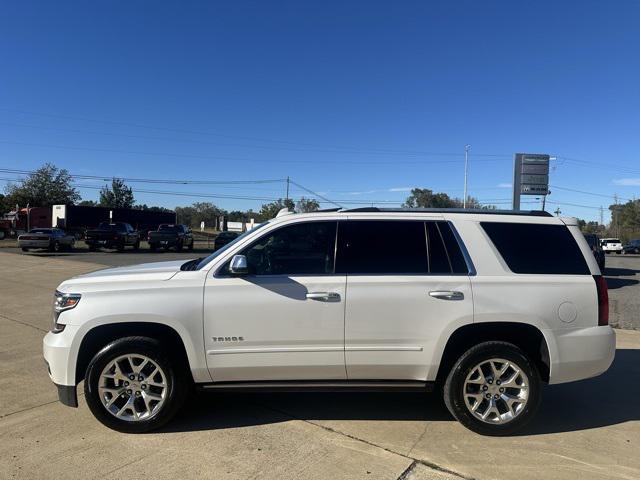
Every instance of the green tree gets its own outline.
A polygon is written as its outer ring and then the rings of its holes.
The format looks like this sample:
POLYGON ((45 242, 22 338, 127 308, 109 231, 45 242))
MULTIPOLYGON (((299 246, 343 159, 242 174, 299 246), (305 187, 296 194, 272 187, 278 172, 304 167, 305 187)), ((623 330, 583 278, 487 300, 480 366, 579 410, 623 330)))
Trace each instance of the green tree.
POLYGON ((207 228, 213 228, 217 226, 218 217, 227 213, 226 211, 209 202, 197 202, 192 205, 184 207, 176 207, 175 211, 177 215, 178 222, 192 227, 193 228, 199 228, 202 221, 204 221, 207 228))
POLYGON ((79 206, 90 206, 95 207, 93 206, 98 206, 98 203, 92 200, 83 200, 78 203, 79 206))
POLYGON ((0 194, 0 216, 1 216, 11 210, 11 208, 5 196, 6 195, 0 194))
POLYGON ((142 210, 154 211, 159 212, 172 212, 174 211, 168 208, 157 206, 149 206, 145 204, 140 204, 142 205, 136 205, 134 208, 142 210))
POLYGON ((302 213, 313 212, 319 210, 320 206, 319 202, 314 199, 309 199, 302 197, 296 204, 295 211, 302 213))
POLYGON ((289 199, 283 199, 281 198, 276 201, 264 204, 263 204, 259 213, 260 217, 260 221, 265 221, 274 218, 277 214, 282 208, 287 208, 291 211, 295 211, 295 204, 293 200, 289 199))
POLYGON ((460 207, 461 205, 459 200, 450 198, 446 193, 435 193, 429 189, 413 188, 411 192, 402 206, 405 208, 451 208, 460 207))
POLYGON ((615 237, 620 237, 623 242, 640 237, 640 200, 631 200, 623 204, 615 204, 609 206, 612 218, 608 231, 608 235, 615 237))
POLYGON ((55 204, 73 204, 80 200, 80 196, 77 190, 72 186, 72 179, 69 173, 66 169, 59 169, 52 164, 46 163, 18 184, 11 184, 6 187, 6 196, 4 200, 5 204, 13 206, 17 204, 22 208, 28 204, 31 206, 47 207, 55 204))
POLYGON ((112 208, 132 208, 134 204, 134 197, 132 189, 126 185, 122 179, 114 178, 112 180, 111 187, 105 186, 100 190, 100 196, 99 205, 112 208))

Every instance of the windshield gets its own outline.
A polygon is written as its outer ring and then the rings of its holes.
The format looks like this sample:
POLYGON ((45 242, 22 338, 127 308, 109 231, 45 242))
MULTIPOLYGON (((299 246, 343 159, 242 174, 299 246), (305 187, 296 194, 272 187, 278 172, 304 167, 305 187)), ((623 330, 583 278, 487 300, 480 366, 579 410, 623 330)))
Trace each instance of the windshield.
POLYGON ((98 229, 104 230, 117 231, 124 231, 125 229, 124 225, 122 224, 116 224, 103 223, 99 224, 98 229))
POLYGON ((269 222, 264 222, 250 230, 247 231, 238 236, 232 241, 214 252, 210 255, 202 260, 197 266, 196 270, 200 270, 202 268, 207 264, 216 258, 227 250, 231 248, 237 243, 247 236, 250 233, 254 232, 259 229, 269 224, 269 222))
POLYGON ((608 239, 603 241, 604 244, 613 244, 620 243, 620 240, 618 239, 608 239))

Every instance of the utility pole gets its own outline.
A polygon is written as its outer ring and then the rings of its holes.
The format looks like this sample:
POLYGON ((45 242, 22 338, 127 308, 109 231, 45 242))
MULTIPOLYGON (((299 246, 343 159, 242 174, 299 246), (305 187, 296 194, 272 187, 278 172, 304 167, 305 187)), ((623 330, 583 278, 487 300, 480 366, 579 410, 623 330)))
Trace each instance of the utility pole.
POLYGON ((614 226, 615 236, 618 237, 620 236, 619 229, 619 217, 618 212, 619 214, 618 205, 618 196, 616 192, 614 195, 614 200, 615 206, 612 215, 612 219, 614 223, 614 226))
POLYGON ((601 225, 605 224, 603 222, 604 217, 603 210, 603 206, 600 206, 600 225, 601 225))
POLYGON ((468 166, 468 153, 471 146, 471 145, 467 144, 466 146, 465 144, 465 155, 464 176, 464 184, 463 209, 466 209, 467 195, 467 188, 468 166))
POLYGON ((289 194, 290 182, 290 178, 291 177, 287 176, 286 181, 286 199, 288 202, 289 198, 289 194))
POLYGON ((558 216, 562 213, 559 207, 558 207, 554 213, 557 215, 555 216, 558 216))

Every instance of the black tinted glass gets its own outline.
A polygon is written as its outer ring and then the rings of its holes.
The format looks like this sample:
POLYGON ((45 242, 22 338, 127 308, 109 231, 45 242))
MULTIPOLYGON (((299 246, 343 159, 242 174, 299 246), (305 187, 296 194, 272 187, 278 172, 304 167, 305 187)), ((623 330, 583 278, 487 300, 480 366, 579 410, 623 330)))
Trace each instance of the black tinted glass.
POLYGON ((428 267, 424 223, 419 221, 354 221, 340 222, 338 234, 338 256, 336 262, 336 273, 365 274, 421 274, 428 273, 428 267))
POLYGON ((452 270, 440 230, 435 222, 426 222, 426 226, 428 239, 430 273, 435 274, 450 274, 452 270))
POLYGON ((281 228, 263 237, 241 253, 247 257, 249 273, 257 275, 333 274, 336 230, 336 222, 307 222, 281 228))
POLYGON ((482 226, 511 270, 515 273, 530 274, 590 274, 589 270, 585 260, 580 250, 568 228, 562 225, 550 225, 507 223, 481 222, 482 226))
POLYGON ((453 232, 449 223, 445 222, 437 222, 438 227, 446 248, 453 273, 464 274, 468 273, 468 268, 459 244, 453 232))

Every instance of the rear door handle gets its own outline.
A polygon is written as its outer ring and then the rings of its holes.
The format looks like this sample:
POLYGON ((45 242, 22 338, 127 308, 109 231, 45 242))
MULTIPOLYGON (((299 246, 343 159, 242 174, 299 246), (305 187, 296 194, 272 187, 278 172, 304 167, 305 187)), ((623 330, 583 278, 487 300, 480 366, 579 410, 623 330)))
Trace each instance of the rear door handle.
POLYGON ((440 299, 449 300, 460 300, 464 299, 464 294, 459 291, 430 291, 429 294, 432 297, 440 299))
POLYGON ((340 294, 333 292, 310 292, 306 294, 306 298, 312 300, 322 301, 327 302, 336 302, 340 301, 340 294))

